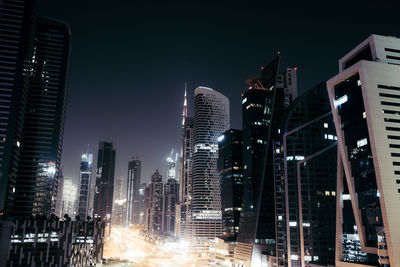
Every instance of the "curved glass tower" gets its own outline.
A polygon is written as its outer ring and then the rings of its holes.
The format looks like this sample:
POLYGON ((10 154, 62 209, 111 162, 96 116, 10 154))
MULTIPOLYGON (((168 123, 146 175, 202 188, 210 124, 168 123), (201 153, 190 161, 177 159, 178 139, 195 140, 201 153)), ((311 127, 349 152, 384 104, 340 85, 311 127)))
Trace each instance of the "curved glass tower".
POLYGON ((198 87, 195 91, 195 111, 194 134, 193 182, 192 189, 192 218, 191 237, 202 242, 206 242, 210 239, 214 238, 222 233, 221 208, 221 202, 219 176, 217 168, 218 150, 218 136, 230 128, 229 109, 229 101, 227 97, 218 92, 206 87, 198 87))

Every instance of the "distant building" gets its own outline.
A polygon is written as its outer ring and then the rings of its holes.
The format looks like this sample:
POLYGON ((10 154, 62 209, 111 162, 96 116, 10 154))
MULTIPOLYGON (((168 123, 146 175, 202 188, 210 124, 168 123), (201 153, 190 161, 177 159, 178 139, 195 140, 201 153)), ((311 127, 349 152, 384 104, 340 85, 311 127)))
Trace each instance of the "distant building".
POLYGON ((194 120, 192 117, 188 117, 187 102, 187 96, 186 85, 185 87, 184 100, 182 118, 182 134, 181 138, 182 144, 180 168, 179 196, 179 204, 176 205, 175 226, 175 236, 185 238, 186 234, 187 223, 191 217, 191 212, 190 208, 191 198, 192 171, 193 153, 193 144, 194 140, 193 135, 194 120))
POLYGON ((239 227, 240 215, 242 208, 243 185, 242 152, 243 142, 242 135, 242 131, 230 129, 226 131, 218 137, 218 170, 220 175, 221 193, 222 218, 223 226, 223 237, 230 237, 234 240, 236 240, 239 227))
MULTIPOLYGON (((71 177, 64 177, 63 186, 63 190, 62 204, 61 213, 62 217, 66 214, 68 214, 70 218, 74 218, 77 214, 76 209, 78 192, 76 184, 73 182, 71 177)), ((81 217, 82 219, 86 219, 86 217, 81 217)))
POLYGON ((100 142, 99 146, 96 179, 96 183, 94 199, 94 218, 100 218, 107 221, 107 222, 111 222, 111 218, 113 203, 114 180, 115 162, 115 151, 112 143, 104 142, 100 142))
POLYGON ((85 220, 88 215, 89 217, 89 204, 91 196, 91 182, 92 172, 93 154, 87 153, 81 155, 81 160, 80 171, 79 192, 78 207, 77 214, 81 219, 85 220))
POLYGON ((115 193, 115 197, 113 209, 112 223, 115 225, 125 226, 126 224, 126 216, 127 212, 126 211, 127 205, 127 201, 126 196, 123 192, 124 188, 124 179, 120 177, 117 181, 115 193))
POLYGON ((198 87, 195 91, 195 110, 194 133, 194 149, 193 164, 191 210, 191 217, 189 226, 188 235, 195 248, 204 249, 214 242, 216 237, 222 234, 222 225, 221 202, 219 176, 217 168, 218 150, 218 146, 217 139, 219 135, 228 129, 230 125, 229 114, 230 111, 228 98, 220 93, 210 88, 204 87, 198 87))
POLYGON ((178 154, 177 152, 174 157, 174 153, 174 149, 172 149, 170 156, 167 157, 167 173, 166 180, 173 179, 177 180, 179 179, 178 164, 178 154))
POLYGON ((140 183, 139 194, 139 219, 138 224, 145 224, 145 205, 146 207, 145 199, 146 183, 142 183, 141 185, 140 183))
POLYGON ((337 181, 338 186, 337 193, 336 266, 349 266, 353 263, 379 266, 400 266, 400 229, 399 225, 400 211, 400 151, 399 119, 400 109, 400 38, 372 35, 339 60, 339 73, 327 82, 329 97, 337 134, 339 147, 337 181))
POLYGON ((147 230, 152 234, 162 234, 162 198, 163 190, 162 175, 156 170, 153 174, 151 178, 151 182, 149 183, 148 196, 148 211, 147 230))
POLYGON ((162 231, 164 235, 170 236, 174 236, 176 211, 175 211, 179 196, 179 185, 175 179, 170 178, 164 186, 164 191, 162 197, 162 231))
POLYGON ((127 192, 127 202, 126 204, 127 206, 126 225, 136 224, 140 224, 140 196, 139 192, 141 180, 141 160, 133 160, 128 162, 128 169, 127 192))

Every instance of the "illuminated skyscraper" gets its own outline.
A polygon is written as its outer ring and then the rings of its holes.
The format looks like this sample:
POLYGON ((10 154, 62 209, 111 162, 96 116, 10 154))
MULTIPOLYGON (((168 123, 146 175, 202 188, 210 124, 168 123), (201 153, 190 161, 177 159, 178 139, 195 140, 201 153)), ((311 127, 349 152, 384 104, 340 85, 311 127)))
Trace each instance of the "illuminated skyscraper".
POLYGON ((16 215, 48 214, 55 213, 58 190, 58 180, 61 176, 60 168, 66 101, 70 51, 70 31, 68 25, 58 21, 45 18, 38 18, 36 25, 35 38, 32 59, 32 66, 29 73, 29 91, 27 95, 27 102, 25 111, 23 137, 21 143, 20 163, 18 169, 18 175, 15 186, 15 194, 13 212, 16 215))
POLYGON ((100 142, 99 144, 98 157, 96 179, 96 183, 94 199, 94 217, 98 217, 109 222, 111 221, 111 217, 113 204, 114 178, 115 164, 115 156, 116 152, 113 148, 113 144, 108 142, 100 142))
POLYGON ((79 189, 78 208, 77 213, 81 219, 85 220, 86 218, 89 214, 90 191, 92 172, 93 154, 87 153, 83 154, 82 154, 81 158, 80 175, 79 189))
POLYGON ((400 116, 400 38, 372 35, 339 60, 339 73, 327 82, 329 97, 337 134, 339 147, 337 185, 337 207, 336 266, 352 266, 351 263, 386 266, 400 266, 400 159, 400 133, 400 116))
POLYGON ((126 223, 128 226, 132 224, 140 224, 140 202, 141 202, 139 193, 141 178, 141 160, 133 160, 128 162, 128 169, 127 192, 127 210, 126 223))
POLYGON ((228 98, 220 93, 210 88, 204 87, 198 87, 195 91, 195 107, 194 140, 193 172, 192 181, 192 195, 191 208, 192 216, 190 222, 190 237, 195 246, 203 247, 208 245, 210 241, 214 242, 216 236, 222 234, 221 198, 220 191, 219 173, 217 169, 218 149, 218 145, 217 140, 219 135, 230 128, 230 107, 228 98))
POLYGON ((175 236, 180 237, 184 237, 186 234, 186 223, 191 217, 190 211, 191 195, 192 168, 193 156, 193 134, 194 120, 192 117, 188 117, 187 96, 186 86, 185 84, 184 102, 183 106, 182 121, 182 135, 181 139, 182 143, 182 147, 180 161, 180 172, 179 195, 179 204, 176 205, 176 215, 175 232, 175 236))
POLYGON ((149 183, 148 194, 148 211, 147 230, 152 234, 162 234, 162 198, 163 190, 162 175, 156 170, 153 174, 151 178, 151 182, 149 183))

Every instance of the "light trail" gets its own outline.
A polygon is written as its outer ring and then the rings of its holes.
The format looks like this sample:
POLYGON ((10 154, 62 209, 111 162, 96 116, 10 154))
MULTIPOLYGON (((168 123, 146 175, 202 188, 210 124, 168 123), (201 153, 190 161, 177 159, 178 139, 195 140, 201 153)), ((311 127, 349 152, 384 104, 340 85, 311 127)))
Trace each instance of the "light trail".
POLYGON ((117 265, 113 264, 107 265, 105 266, 119 266, 162 267, 200 267, 209 266, 208 259, 197 254, 192 253, 189 251, 184 243, 168 242, 162 243, 160 240, 153 244, 151 241, 141 236, 138 230, 133 230, 126 228, 113 226, 110 237, 105 240, 103 257, 117 261, 124 262, 117 265))

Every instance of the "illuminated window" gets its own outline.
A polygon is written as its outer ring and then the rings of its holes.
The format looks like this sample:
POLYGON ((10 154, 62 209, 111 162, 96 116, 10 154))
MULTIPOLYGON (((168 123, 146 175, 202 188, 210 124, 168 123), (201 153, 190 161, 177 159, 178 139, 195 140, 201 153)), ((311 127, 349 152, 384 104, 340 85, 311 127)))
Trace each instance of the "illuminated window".
POLYGON ((324 123, 324 128, 328 128, 328 123, 324 123))
POLYGON ((364 138, 357 141, 357 146, 358 148, 364 146, 368 144, 367 138, 364 138))

